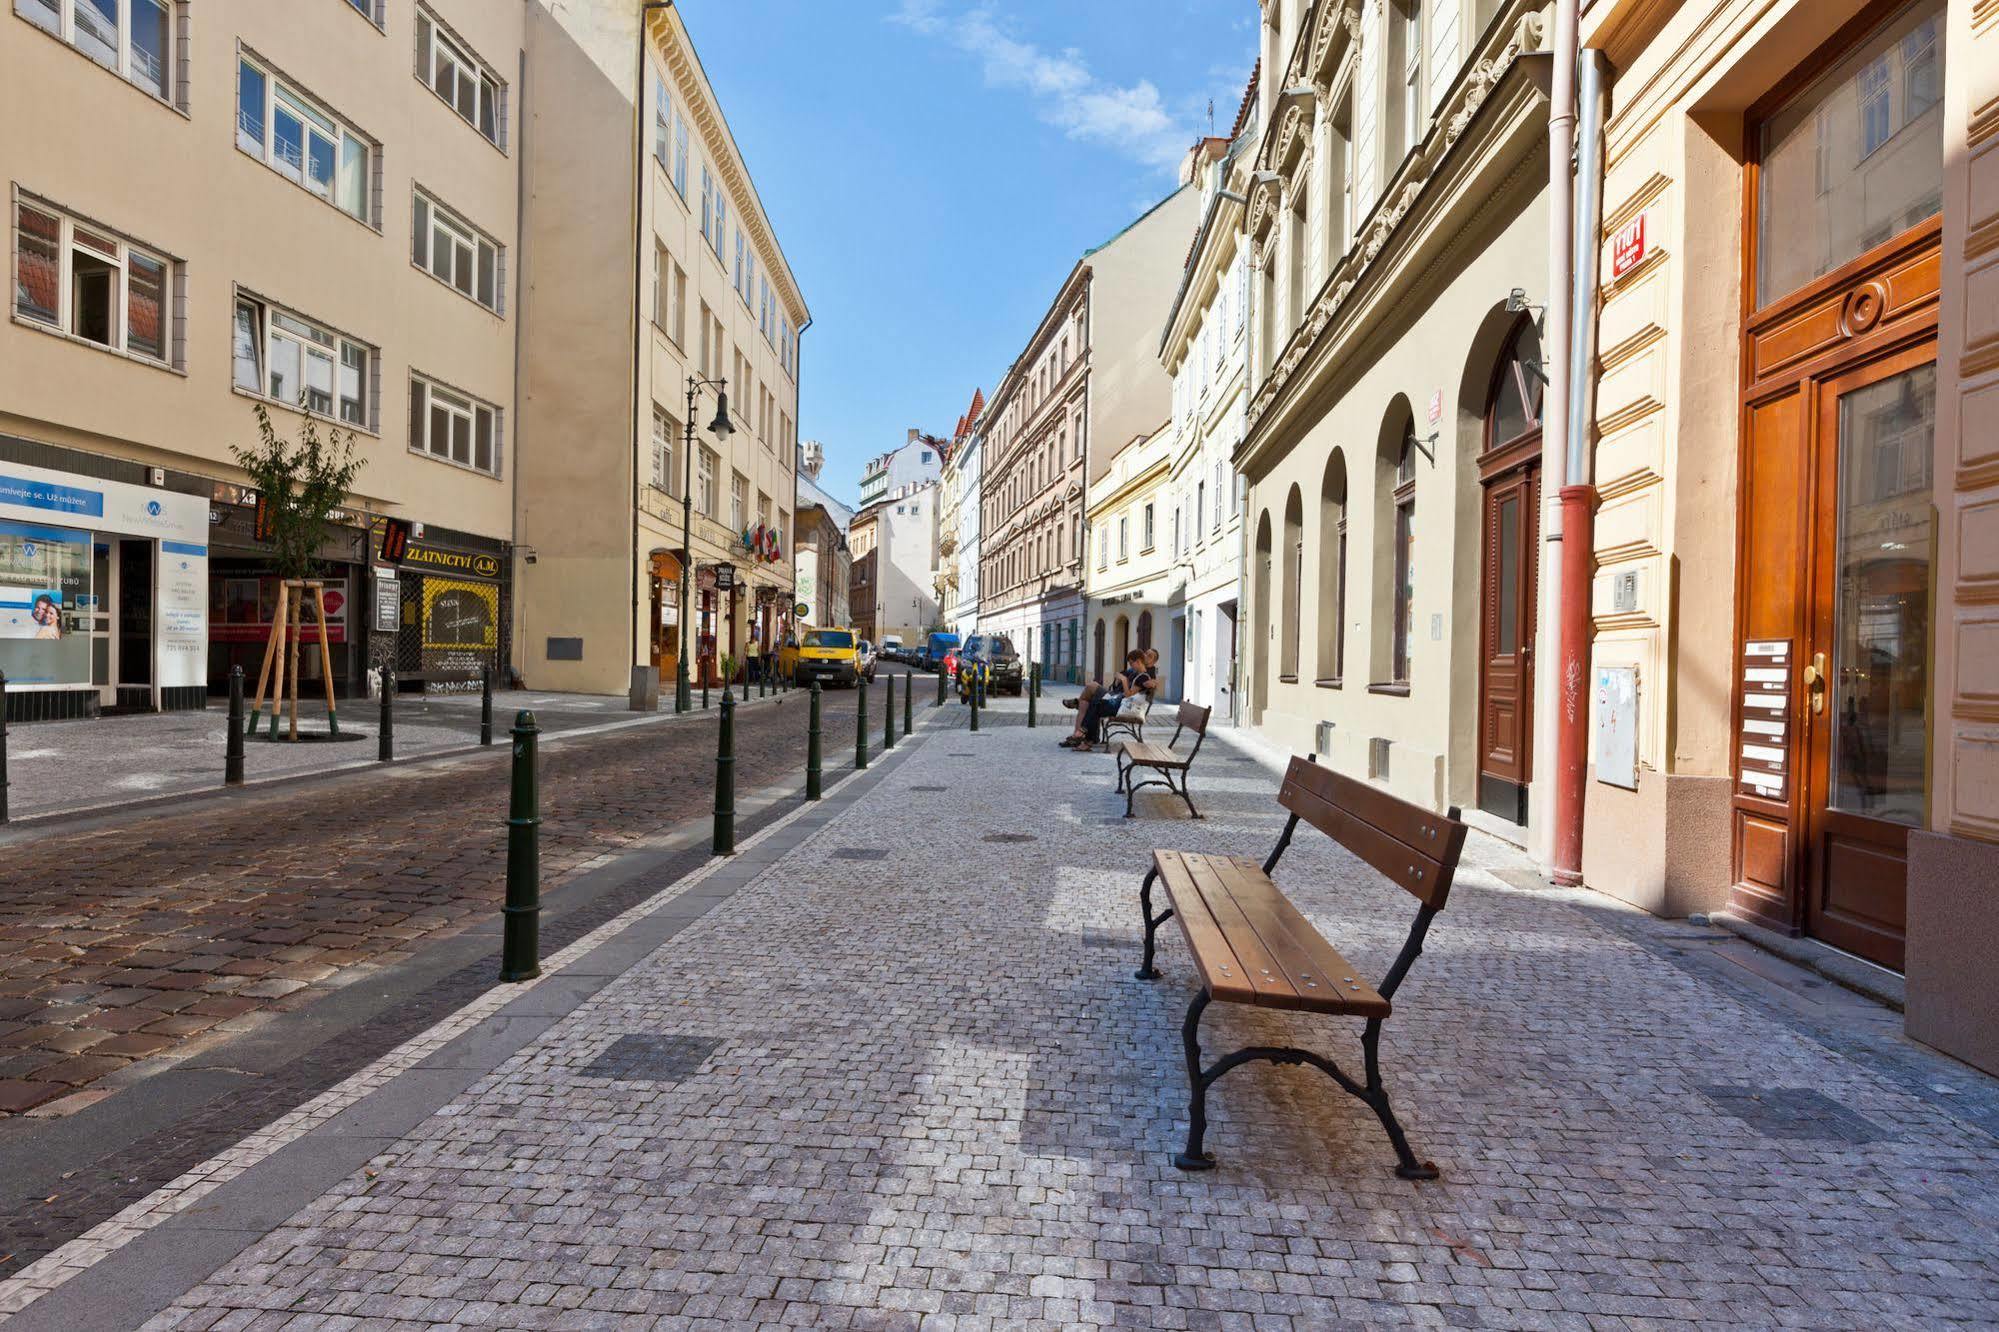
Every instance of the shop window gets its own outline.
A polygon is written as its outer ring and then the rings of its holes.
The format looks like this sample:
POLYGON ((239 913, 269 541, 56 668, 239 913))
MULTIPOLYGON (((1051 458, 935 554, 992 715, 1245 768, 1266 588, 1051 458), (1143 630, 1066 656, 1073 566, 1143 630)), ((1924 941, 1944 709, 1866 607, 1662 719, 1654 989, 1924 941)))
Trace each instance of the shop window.
MULTIPOLYGON (((505 249, 420 189, 413 195, 412 263, 496 313, 500 313, 504 280, 505 249)), ((655 298, 657 319, 658 272, 655 268, 655 298)))
POLYGON ((234 383, 239 390, 264 396, 289 407, 340 420, 344 424, 368 431, 377 430, 374 408, 375 349, 334 332, 275 305, 247 295, 237 298, 233 334, 234 383))
POLYGON ((184 89, 178 88, 174 59, 174 18, 179 7, 164 0, 15 0, 15 12, 97 63, 158 98, 184 106, 184 89))
POLYGON ((10 686, 55 685, 88 685, 91 681, 91 637, 79 616, 93 592, 92 536, 89 532, 0 521, 0 667, 10 686))
POLYGON ((504 149, 505 84, 472 54, 468 45, 427 10, 419 8, 416 25, 416 76, 469 124, 495 145, 504 149))
POLYGON ((262 161, 282 175, 362 221, 376 226, 379 220, 372 201, 371 162, 379 147, 372 140, 346 125, 308 95, 277 78, 259 62, 247 56, 239 58, 237 142, 240 149, 262 161))
POLYGON ((414 374, 411 381, 409 446, 411 451, 491 475, 500 474, 502 409, 414 374))
POLYGON ((23 201, 15 207, 15 313, 23 318, 100 346, 164 364, 179 353, 177 327, 173 325, 172 287, 179 273, 177 265, 95 225, 78 222, 45 205, 23 201))
POLYGON ((1859 257, 1862 253, 1934 217, 1941 209, 1942 161, 1941 65, 1944 39, 1943 0, 1922 0, 1885 22, 1850 53, 1770 116, 1757 130, 1757 304, 1766 305, 1859 257))

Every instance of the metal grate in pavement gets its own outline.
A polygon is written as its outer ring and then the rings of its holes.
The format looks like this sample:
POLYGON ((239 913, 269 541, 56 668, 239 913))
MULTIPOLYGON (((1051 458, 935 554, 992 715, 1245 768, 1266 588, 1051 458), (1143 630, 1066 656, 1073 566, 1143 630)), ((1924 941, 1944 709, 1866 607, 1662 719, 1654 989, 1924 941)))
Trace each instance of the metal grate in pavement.
POLYGON ((1857 1145, 1889 1139, 1893 1136, 1878 1125, 1817 1092, 1806 1088, 1710 1085, 1697 1088, 1704 1097, 1725 1113, 1745 1123, 1763 1137, 1839 1141, 1857 1145))
POLYGON ((1032 834, 1013 832, 1003 832, 984 835, 980 840, 986 843, 1009 844, 1028 843, 1037 841, 1038 837, 1032 834))
POLYGON ((914 785, 909 788, 912 792, 926 792, 931 793, 948 791, 950 788, 944 785, 914 785))
POLYGON ((829 857, 833 859, 864 861, 878 861, 887 858, 888 850, 879 848, 839 848, 830 852, 829 857))
POLYGON ((1098 927, 1085 927, 1081 933, 1081 941, 1085 948, 1121 950, 1139 946, 1142 941, 1136 934, 1098 927))
POLYGON ((593 1061, 580 1070, 580 1076, 627 1081, 676 1083, 697 1073, 721 1042, 720 1037, 650 1034, 628 1034, 619 1037, 593 1061))

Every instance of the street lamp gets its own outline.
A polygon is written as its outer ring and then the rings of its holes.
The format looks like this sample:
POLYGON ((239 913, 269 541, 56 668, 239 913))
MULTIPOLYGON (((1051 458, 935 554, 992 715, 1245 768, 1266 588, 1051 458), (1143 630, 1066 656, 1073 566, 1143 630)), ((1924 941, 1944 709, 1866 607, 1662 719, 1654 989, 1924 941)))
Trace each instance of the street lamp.
POLYGON ((692 702, 688 668, 689 587, 693 572, 693 553, 691 544, 692 466, 695 439, 694 416, 699 389, 712 387, 716 390, 717 404, 716 415, 707 428, 710 434, 720 439, 734 433, 729 420, 725 377, 711 380, 690 374, 688 378, 684 438, 683 524, 682 566, 680 581, 680 641, 676 669, 675 711, 689 711, 692 702))

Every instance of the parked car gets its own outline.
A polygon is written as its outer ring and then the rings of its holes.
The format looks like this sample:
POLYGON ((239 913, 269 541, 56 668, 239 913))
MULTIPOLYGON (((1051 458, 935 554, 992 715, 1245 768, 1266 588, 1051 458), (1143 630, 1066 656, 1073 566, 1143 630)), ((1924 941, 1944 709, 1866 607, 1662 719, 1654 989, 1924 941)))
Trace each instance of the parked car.
POLYGON ((1024 673, 1022 661, 1009 636, 1005 635, 974 634, 964 640, 959 656, 988 668, 988 691, 1005 692, 1019 696, 1024 690, 1024 673))
POLYGON ((825 683, 854 685, 863 679, 858 637, 849 629, 820 628, 804 630, 798 642, 786 645, 780 654, 780 669, 789 671, 799 686, 807 686, 814 681, 825 683))
POLYGON ((960 643, 960 636, 953 633, 938 632, 929 634, 923 653, 922 665, 928 670, 937 671, 945 670, 945 659, 960 643))

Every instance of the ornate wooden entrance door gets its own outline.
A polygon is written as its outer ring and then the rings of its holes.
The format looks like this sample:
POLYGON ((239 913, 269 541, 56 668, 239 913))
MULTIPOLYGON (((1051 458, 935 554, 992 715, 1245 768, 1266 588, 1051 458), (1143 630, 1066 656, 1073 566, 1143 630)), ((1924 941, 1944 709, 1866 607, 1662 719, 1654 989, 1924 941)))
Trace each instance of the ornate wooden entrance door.
POLYGON ((1533 677, 1540 484, 1542 380, 1538 337, 1534 324, 1523 318, 1508 338, 1495 373, 1486 411, 1485 448, 1479 460, 1483 482, 1482 521, 1478 803, 1482 810, 1518 824, 1527 823, 1529 786, 1532 778, 1533 677))

